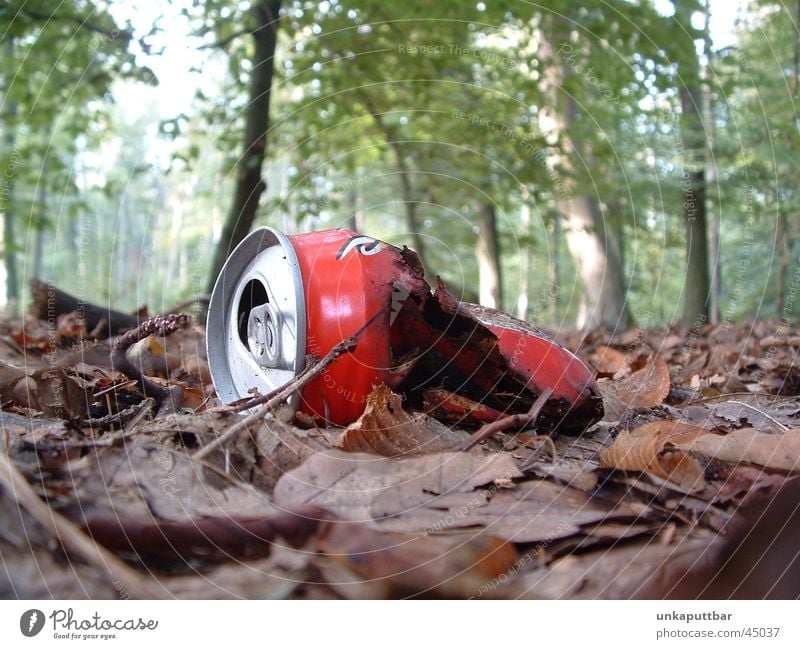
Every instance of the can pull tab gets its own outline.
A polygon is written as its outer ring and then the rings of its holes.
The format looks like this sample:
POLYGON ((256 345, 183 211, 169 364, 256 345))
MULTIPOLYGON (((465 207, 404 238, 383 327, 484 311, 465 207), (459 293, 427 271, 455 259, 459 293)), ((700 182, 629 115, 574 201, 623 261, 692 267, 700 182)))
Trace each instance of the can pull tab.
POLYGON ((248 347, 254 359, 262 368, 276 368, 280 366, 281 357, 281 338, 282 318, 280 312, 268 302, 254 307, 250 310, 247 327, 247 337, 248 347))

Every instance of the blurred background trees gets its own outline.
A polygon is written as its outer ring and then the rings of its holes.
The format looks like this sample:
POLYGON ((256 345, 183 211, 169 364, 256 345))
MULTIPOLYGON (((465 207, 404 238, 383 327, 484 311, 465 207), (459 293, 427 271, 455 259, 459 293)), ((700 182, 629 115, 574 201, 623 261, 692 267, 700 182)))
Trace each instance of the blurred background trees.
POLYGON ((430 280, 438 275, 462 296, 550 326, 623 328, 682 322, 686 326, 758 316, 789 324, 798 316, 800 175, 797 106, 800 61, 800 2, 673 0, 549 1, 536 6, 518 1, 381 3, 376 1, 214 0, 133 3, 67 0, 55 8, 43 1, 11 0, 0 7, 3 65, 0 71, 0 200, 5 312, 18 314, 26 303, 26 278, 39 275, 89 300, 131 310, 146 304, 153 313, 208 291, 226 254, 253 225, 268 224, 288 232, 344 226, 418 250, 430 280))

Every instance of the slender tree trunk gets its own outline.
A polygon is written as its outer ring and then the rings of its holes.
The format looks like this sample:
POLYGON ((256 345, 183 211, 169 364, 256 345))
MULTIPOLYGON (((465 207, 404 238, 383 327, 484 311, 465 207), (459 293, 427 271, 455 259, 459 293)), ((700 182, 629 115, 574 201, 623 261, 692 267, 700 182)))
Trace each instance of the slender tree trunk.
MULTIPOLYGON (((720 222, 719 203, 712 212, 709 225, 711 262, 711 293, 709 303, 709 315, 711 324, 718 324, 720 321, 720 308, 722 285, 720 258, 721 247, 720 246, 720 222)), ((711 176, 708 181, 711 182, 711 176)))
MULTIPOLYGON (((704 131, 703 108, 703 94, 699 63, 692 39, 683 44, 687 49, 679 65, 680 75, 680 96, 683 120, 681 126, 685 156, 681 183, 686 243, 685 297, 682 323, 688 327, 695 327, 709 320, 710 284, 706 205, 706 187, 707 141, 704 131)), ((673 0, 676 12, 675 18, 683 24, 689 25, 691 7, 683 0, 673 0)))
POLYGON ((44 266, 43 260, 45 232, 44 228, 40 228, 35 232, 34 249, 34 257, 32 267, 32 277, 41 277, 44 266))
POLYGON ((432 279, 426 259, 424 240, 421 235, 417 212, 418 202, 411 180, 411 172, 406 161, 405 151, 399 141, 393 128, 387 124, 368 93, 360 92, 360 96, 377 127, 384 137, 385 141, 394 154, 397 168, 400 178, 402 200, 404 205, 406 225, 411 241, 412 247, 419 257, 425 271, 426 280, 430 283, 432 279))
POLYGON ((548 293, 552 302, 552 316, 553 322, 557 322, 560 317, 562 301, 560 288, 561 284, 561 256, 562 226, 560 217, 553 220, 552 232, 550 236, 550 244, 551 250, 549 270, 549 284, 548 293))
POLYGON ((499 243, 497 229, 495 205, 484 201, 479 204, 477 214, 477 223, 479 231, 476 243, 476 257, 478 262, 479 276, 479 301, 481 305, 501 309, 502 305, 502 284, 499 243))
POLYGON ((34 241, 32 267, 30 271, 31 275, 38 278, 42 276, 43 264, 44 235, 45 229, 47 192, 46 189, 46 156, 42 163, 41 170, 40 179, 36 189, 35 200, 37 219, 34 232, 34 241))
POLYGON ((684 194, 684 212, 686 243, 685 300, 683 322, 687 327, 695 327, 707 321, 709 317, 710 282, 709 276, 707 226, 705 203, 705 175, 704 170, 684 172, 684 181, 688 187, 684 194))
POLYGON ((252 34, 254 39, 255 51, 252 63, 243 152, 238 164, 236 184, 233 203, 224 225, 221 237, 216 249, 212 265, 208 288, 212 290, 217 277, 229 253, 248 233, 255 219, 260 198, 266 186, 262 176, 262 168, 267 148, 267 137, 270 121, 269 110, 281 0, 259 0, 252 8, 256 26, 252 34))
MULTIPOLYGON (((347 202, 348 206, 347 221, 346 225, 348 229, 358 232, 359 230, 357 213, 358 215, 358 193, 355 186, 350 186, 347 191, 347 202)), ((355 176, 351 176, 351 180, 355 178, 355 176)))
MULTIPOLYGON (((793 244, 793 239, 787 214, 781 206, 778 217, 776 228, 776 243, 778 247, 778 265, 776 271, 776 316, 785 322, 791 314, 786 312, 786 291, 793 244)), ((793 53, 792 97, 797 99, 800 82, 800 41, 795 38, 793 53)), ((792 152, 796 152, 796 128, 790 128, 789 147, 792 152)), ((797 1, 794 27, 797 28, 800 23, 800 0, 797 1)), ((792 114, 789 122, 794 123, 797 115, 792 114)))
MULTIPOLYGON (((426 262, 425 245, 421 235, 417 212, 418 204, 411 181, 411 175, 406 162, 404 152, 391 130, 386 128, 385 133, 388 143, 394 152, 397 165, 400 174, 401 192, 405 213, 407 229, 412 243, 412 247, 419 257, 425 270, 426 279, 430 280, 428 266, 426 262)), ((373 113, 378 122, 385 125, 381 118, 373 113)))
MULTIPOLYGON (((16 220, 14 194, 15 174, 9 166, 0 179, 0 206, 3 212, 4 227, 3 231, 4 261, 6 276, 6 300, 7 306, 11 313, 15 314, 18 306, 19 296, 19 281, 16 250, 16 233, 15 228, 16 220)), ((16 115, 17 111, 16 103, 12 101, 7 101, 5 115, 5 130, 4 142, 11 161, 18 157, 15 150, 16 115)), ((13 57, 13 40, 9 39, 6 49, 13 57)), ((18 159, 15 164, 19 163, 18 159)))
MULTIPOLYGON (((48 145, 40 163, 38 179, 35 190, 33 203, 28 220, 26 248, 32 250, 32 255, 23 259, 23 274, 28 277, 41 278, 43 269, 44 232, 47 219, 47 172, 49 147, 48 145), (33 235, 33 244, 29 241, 33 235), (27 264, 30 258, 30 265, 27 264)), ((52 130, 48 124, 42 130, 43 141, 47 144, 52 130)))
POLYGON ((530 260, 532 251, 531 242, 531 214, 528 191, 523 191, 520 213, 521 240, 519 258, 519 293, 516 305, 516 311, 517 317, 523 320, 527 320, 529 303, 531 265, 530 260))
POLYGON ((787 216, 782 206, 777 217, 776 238, 777 253, 778 261, 776 270, 775 289, 776 317, 783 318, 786 305, 785 299, 787 284, 787 277, 791 259, 791 253, 789 241, 788 223, 787 216))
POLYGON ((710 278, 709 319, 712 324, 718 324, 720 320, 721 287, 720 246, 720 215, 722 202, 717 182, 715 148, 714 105, 713 98, 711 69, 713 60, 711 35, 708 27, 711 17, 710 1, 706 0, 705 4, 706 20, 706 27, 704 31, 704 39, 707 56, 707 62, 704 72, 704 77, 707 147, 709 158, 706 181, 710 194, 706 196, 712 211, 708 217, 710 253, 710 278), (712 196, 717 200, 711 201, 712 196))
POLYGON ((608 237, 602 213, 595 197, 577 196, 570 199, 560 206, 565 215, 565 234, 568 247, 577 267, 578 273, 584 284, 584 293, 578 313, 577 327, 589 329, 604 326, 614 329, 624 329, 628 327, 630 319, 626 303, 621 264, 613 244, 608 237))
POLYGON ((552 153, 549 160, 551 168, 564 168, 567 174, 563 181, 563 191, 557 192, 556 203, 564 221, 564 232, 570 252, 584 286, 584 291, 576 325, 580 328, 593 328, 604 326, 615 328, 626 328, 630 320, 625 293, 620 259, 614 245, 609 240, 596 195, 581 194, 580 184, 576 180, 577 170, 574 164, 574 155, 582 151, 582 142, 573 128, 576 109, 575 99, 560 90, 570 70, 560 64, 553 46, 553 34, 546 34, 542 31, 540 35, 540 59, 546 66, 542 87, 549 104, 541 110, 542 123, 549 132, 552 153), (573 156, 564 151, 562 142, 568 136, 571 141, 573 156))

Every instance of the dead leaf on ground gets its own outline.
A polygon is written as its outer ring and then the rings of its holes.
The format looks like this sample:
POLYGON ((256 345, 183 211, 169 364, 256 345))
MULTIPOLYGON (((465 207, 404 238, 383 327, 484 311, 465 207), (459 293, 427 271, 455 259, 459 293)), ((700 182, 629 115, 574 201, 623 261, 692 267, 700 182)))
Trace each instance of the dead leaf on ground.
POLYGON ((439 452, 452 450, 467 437, 466 433, 456 431, 421 413, 409 414, 403 409, 401 396, 392 392, 387 386, 383 385, 374 389, 368 398, 365 410, 359 419, 342 432, 338 440, 332 446, 348 451, 373 453, 389 457, 439 452))
POLYGON ((607 375, 606 378, 613 378, 621 372, 625 371, 627 374, 631 374, 628 360, 625 354, 606 345, 601 345, 596 348, 595 353, 596 356, 595 365, 596 370, 599 375, 607 375))
POLYGON ((314 545, 324 560, 316 562, 327 581, 339 594, 347 598, 370 599, 419 595, 453 598, 469 598, 478 596, 484 586, 510 569, 518 556, 512 544, 487 534, 454 534, 443 536, 419 536, 397 533, 382 533, 353 523, 333 522, 314 545))
POLYGON ((605 370, 598 380, 598 384, 603 397, 606 412, 605 419, 609 421, 619 420, 628 409, 635 408, 650 408, 660 405, 669 394, 670 386, 669 368, 661 356, 646 346, 639 347, 637 351, 624 355, 610 347, 600 346, 599 351, 598 371, 605 370), (609 374, 614 377, 608 379, 609 374))
POLYGON ((105 511, 117 516, 145 522, 156 520, 186 521, 198 517, 260 517, 276 511, 267 495, 240 481, 235 476, 227 477, 221 472, 216 472, 190 460, 185 449, 176 448, 167 441, 141 440, 127 443, 124 447, 107 448, 86 456, 76 463, 71 470, 81 516, 105 511))
POLYGON ((762 468, 749 465, 734 465, 726 464, 715 471, 714 479, 709 482, 701 497, 711 503, 722 504, 739 501, 743 497, 756 493, 769 494, 774 493, 785 481, 785 476, 778 473, 769 473, 762 468))
POLYGON ((679 422, 667 421, 656 421, 647 423, 631 431, 621 431, 611 448, 600 454, 601 466, 614 469, 649 472, 677 484, 690 491, 700 491, 705 487, 704 470, 697 460, 686 453, 673 447, 682 442, 690 441, 709 432, 705 429, 679 422))
POLYGON ((706 434, 692 441, 688 440, 676 444, 679 448, 723 461, 735 463, 748 463, 789 472, 800 471, 800 429, 792 429, 780 434, 770 434, 751 429, 739 429, 724 435, 706 434))
POLYGON ((184 576, 162 579, 161 583, 172 596, 179 599, 285 599, 292 596, 296 590, 309 580, 308 565, 313 556, 307 552, 296 550, 276 543, 269 558, 247 562, 231 562, 220 565, 201 575, 184 576))
POLYGON ((684 580, 696 570, 717 560, 723 544, 721 537, 703 530, 697 530, 687 537, 680 538, 675 544, 665 543, 659 536, 609 549, 602 549, 584 554, 566 556, 523 576, 516 585, 517 596, 550 599, 628 599, 661 598, 667 596, 684 580))
POLYGON ((313 456, 301 466, 283 476, 275 488, 275 502, 279 507, 292 508, 302 503, 318 505, 345 520, 363 523, 375 529, 408 533, 436 533, 468 528, 485 528, 488 533, 516 542, 530 542, 565 537, 578 532, 581 526, 616 516, 633 517, 641 510, 621 505, 614 506, 573 488, 557 485, 548 481, 528 481, 516 485, 508 479, 522 477, 510 455, 498 454, 482 457, 461 453, 446 453, 415 458, 394 459, 362 454, 348 454, 332 451, 313 456))

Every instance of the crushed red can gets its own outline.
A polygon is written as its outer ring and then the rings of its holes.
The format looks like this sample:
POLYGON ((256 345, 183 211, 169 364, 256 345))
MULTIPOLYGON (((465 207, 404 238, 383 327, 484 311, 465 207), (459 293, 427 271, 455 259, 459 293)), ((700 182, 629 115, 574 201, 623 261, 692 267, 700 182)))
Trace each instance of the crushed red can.
POLYGON ((345 338, 360 333, 356 350, 340 357, 289 402, 294 408, 321 421, 342 426, 359 418, 374 387, 382 383, 403 394, 410 406, 425 407, 430 395, 435 393, 439 410, 452 414, 451 402, 460 404, 461 422, 470 423, 527 409, 546 386, 554 391, 543 416, 545 426, 570 432, 582 430, 602 417, 602 401, 591 373, 579 359, 535 329, 505 314, 456 300, 441 283, 434 293, 425 281, 421 264, 413 252, 349 230, 339 229, 287 236, 272 228, 259 228, 247 236, 227 259, 211 296, 207 325, 207 347, 210 371, 219 397, 226 403, 276 390, 304 370, 307 355, 322 357, 345 338))

